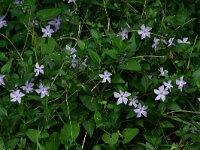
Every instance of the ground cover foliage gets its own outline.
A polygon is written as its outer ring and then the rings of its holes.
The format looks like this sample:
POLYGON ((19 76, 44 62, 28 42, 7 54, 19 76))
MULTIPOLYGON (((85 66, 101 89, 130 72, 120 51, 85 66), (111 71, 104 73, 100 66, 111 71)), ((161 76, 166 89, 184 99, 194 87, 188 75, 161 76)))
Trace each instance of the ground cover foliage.
POLYGON ((21 0, 0 0, 0 149, 10 150, 15 149, 31 149, 46 150, 69 149, 91 149, 95 150, 106 149, 110 150, 114 149, 141 150, 145 149, 152 150, 158 149, 167 150, 198 150, 200 146, 200 104, 200 65, 199 61, 200 51, 200 18, 200 2, 196 0, 84 0, 21 0))

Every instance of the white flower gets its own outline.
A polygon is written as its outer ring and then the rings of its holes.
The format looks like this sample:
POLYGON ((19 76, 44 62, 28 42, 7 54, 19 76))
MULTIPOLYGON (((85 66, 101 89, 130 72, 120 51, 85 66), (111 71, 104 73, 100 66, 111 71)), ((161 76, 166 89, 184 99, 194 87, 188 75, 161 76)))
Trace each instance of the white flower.
POLYGON ((39 89, 34 90, 39 94, 40 94, 41 98, 46 97, 44 96, 49 96, 49 92, 48 91, 49 87, 45 86, 44 87, 42 83, 40 83, 39 89))
POLYGON ((119 35, 122 41, 123 40, 128 39, 128 31, 125 29, 123 29, 120 33, 119 31, 119 35))
POLYGON ((156 100, 160 100, 160 99, 164 102, 167 94, 169 94, 169 93, 165 87, 164 89, 164 85, 161 86, 157 89, 159 90, 155 89, 154 88, 154 93, 158 95, 157 96, 155 99, 156 100))
POLYGON ((110 76, 112 75, 112 74, 106 70, 106 72, 105 70, 103 74, 99 74, 99 77, 103 79, 102 82, 103 83, 105 83, 107 80, 110 84, 111 80, 110 76))
POLYGON ((199 103, 200 101, 200 96, 198 99, 199 103))
POLYGON ((159 76, 165 76, 165 73, 168 73, 168 71, 163 69, 163 67, 159 67, 161 68, 157 70, 161 73, 160 74, 159 76))
POLYGON ((11 101, 12 102, 18 101, 19 105, 21 102, 21 98, 26 95, 21 92, 19 91, 21 90, 15 90, 17 91, 13 91, 10 93, 11 101))
POLYGON ((7 24, 6 20, 4 20, 5 16, 0 16, 0 29, 4 27, 5 26, 6 28, 7 24))
POLYGON ((35 74, 36 72, 35 76, 37 77, 40 73, 43 74, 44 74, 44 66, 42 65, 40 66, 37 62, 34 69, 35 74))
POLYGON ((27 80, 24 87, 23 85, 21 88, 21 89, 25 91, 27 93, 33 92, 33 89, 34 83, 29 82, 31 83, 29 83, 27 80))
POLYGON ((54 30, 50 28, 50 25, 46 26, 46 28, 42 28, 43 36, 41 37, 51 37, 51 36, 54 31, 54 30))
POLYGON ((138 114, 137 115, 136 117, 138 118, 142 116, 142 115, 146 117, 147 117, 147 112, 146 111, 148 107, 144 105, 142 106, 140 102, 138 105, 138 108, 134 109, 134 112, 138 114))
POLYGON ((171 45, 175 46, 174 42, 173 44, 174 38, 170 38, 168 41, 168 43, 167 47, 171 46, 171 45))
POLYGON ((183 80, 183 76, 181 76, 179 81, 179 79, 176 80, 176 85, 177 85, 179 90, 182 92, 182 90, 183 86, 187 83, 183 80))
POLYGON ((152 49, 153 47, 155 51, 156 51, 158 43, 160 40, 160 39, 154 37, 153 43, 154 42, 152 45, 152 49))
POLYGON ((179 39, 177 41, 178 43, 183 44, 190 44, 190 42, 189 42, 187 37, 184 37, 183 40, 179 39))
POLYGON ((166 86, 166 90, 170 90, 170 92, 172 87, 173 89, 173 85, 171 84, 171 80, 167 81, 169 82, 164 82, 164 86, 166 86))
POLYGON ((150 32, 149 32, 152 28, 147 26, 146 28, 144 24, 139 28, 142 30, 138 30, 138 34, 141 35, 141 39, 143 39, 147 37, 151 38, 150 37, 150 32))
POLYGON ((0 86, 3 85, 5 85, 4 81, 5 75, 0 74, 0 86))
POLYGON ((117 106, 118 105, 122 103, 127 104, 128 101, 127 96, 128 98, 131 94, 128 92, 124 92, 120 90, 119 93, 115 92, 114 93, 114 97, 117 98, 118 98, 117 102, 117 106))
POLYGON ((71 2, 75 3, 77 1, 75 0, 68 0, 68 3, 73 3, 71 2))
POLYGON ((135 97, 129 99, 130 103, 129 102, 129 106, 134 106, 135 108, 139 105, 138 104, 137 96, 133 96, 135 97))

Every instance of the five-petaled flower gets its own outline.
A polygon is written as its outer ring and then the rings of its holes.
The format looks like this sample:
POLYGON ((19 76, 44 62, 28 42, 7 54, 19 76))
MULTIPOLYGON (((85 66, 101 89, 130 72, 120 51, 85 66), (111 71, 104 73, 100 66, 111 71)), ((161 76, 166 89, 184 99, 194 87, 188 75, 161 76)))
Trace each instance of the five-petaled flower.
POLYGON ((53 25, 55 29, 55 33, 56 32, 58 31, 60 27, 61 21, 62 20, 60 16, 59 16, 48 22, 49 25, 53 25))
POLYGON ((0 75, 0 86, 3 85, 5 85, 4 81, 5 75, 1 74, 0 75))
POLYGON ((0 29, 7 26, 7 23, 5 19, 4 21, 5 16, 0 16, 0 29))
POLYGON ((110 84, 111 80, 110 76, 112 75, 112 74, 106 70, 106 72, 105 70, 103 74, 99 74, 99 77, 103 79, 102 82, 103 83, 105 83, 107 80, 110 84))
POLYGON ((115 92, 114 93, 114 97, 119 99, 117 101, 117 105, 118 105, 122 103, 127 104, 128 101, 127 96, 128 98, 131 94, 130 93, 125 91, 126 92, 124 92, 120 90, 119 93, 115 92))
POLYGON ((34 90, 39 94, 40 94, 41 98, 46 97, 44 96, 49 96, 49 92, 48 91, 49 87, 48 86, 44 86, 42 85, 44 84, 40 83, 39 89, 34 90))
POLYGON ((134 110, 135 113, 137 113, 137 116, 136 117, 138 118, 142 116, 142 115, 146 117, 147 117, 147 112, 146 111, 148 107, 144 105, 142 107, 141 103, 139 103, 137 108, 135 109, 134 110))
POLYGON ((130 103, 129 102, 129 106, 134 106, 136 108, 137 107, 139 102, 138 103, 137 96, 133 96, 135 97, 129 99, 130 103))
POLYGON ((147 26, 146 28, 144 24, 139 28, 142 30, 138 30, 138 34, 141 35, 141 39, 143 39, 147 37, 151 38, 150 37, 150 32, 149 32, 152 28, 147 26))
POLYGON ((123 29, 120 33, 119 31, 119 35, 122 41, 123 40, 128 39, 128 31, 125 29, 123 29))
POLYGON ((177 85, 179 90, 182 92, 182 89, 185 84, 186 86, 186 82, 183 80, 183 76, 181 76, 179 80, 178 78, 176 81, 176 85, 177 85))
POLYGON ((41 37, 51 37, 51 36, 54 31, 54 30, 50 28, 50 25, 46 26, 46 28, 42 28, 43 36, 41 37))
POLYGON ((21 102, 21 98, 26 95, 21 92, 19 91, 21 90, 15 90, 17 91, 13 91, 10 93, 11 101, 12 102, 18 101, 19 105, 21 102))
POLYGON ((163 67, 161 67, 157 70, 161 73, 160 74, 159 76, 165 76, 165 73, 168 73, 168 71, 163 69, 163 67))
POLYGON ((171 80, 170 80, 167 82, 162 83, 164 84, 165 87, 166 85, 166 90, 172 91, 171 90, 172 87, 173 89, 173 85, 171 84, 171 80))
POLYGON ((20 88, 25 91, 27 93, 33 92, 33 89, 34 83, 30 82, 30 84, 27 80, 25 84, 25 85, 20 88))
POLYGON ((157 94, 157 98, 156 96, 155 100, 160 100, 160 99, 164 102, 166 98, 166 95, 169 94, 169 93, 165 87, 164 86, 163 84, 162 87, 161 85, 158 89, 154 89, 154 93, 157 94))
POLYGON ((37 77, 40 73, 43 74, 44 74, 44 66, 42 65, 40 66, 37 62, 34 69, 35 74, 36 72, 35 76, 37 77))

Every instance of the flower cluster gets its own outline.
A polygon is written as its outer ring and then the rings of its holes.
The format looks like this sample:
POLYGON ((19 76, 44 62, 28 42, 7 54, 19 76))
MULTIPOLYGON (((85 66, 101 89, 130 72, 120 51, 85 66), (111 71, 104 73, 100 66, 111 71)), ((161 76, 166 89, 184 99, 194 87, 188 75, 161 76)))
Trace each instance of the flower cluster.
MULTIPOLYGON (((24 93, 29 94, 35 91, 36 93, 40 95, 41 98, 44 98, 45 96, 49 96, 49 88, 48 86, 44 86, 41 82, 38 88, 36 89, 32 88, 34 87, 34 83, 32 82, 33 80, 31 82, 27 81, 25 83, 25 85, 24 85, 19 88, 15 90, 11 90, 10 94, 11 102, 15 102, 17 101, 20 105, 22 97, 26 96, 25 95, 24 93)), ((37 62, 35 65, 34 72, 36 73, 35 76, 36 78, 40 73, 43 74, 44 74, 44 66, 42 65, 40 66, 37 62)), ((5 75, 0 74, 0 86, 3 85, 5 85, 4 79, 5 77, 5 75)), ((17 87, 19 86, 14 86, 17 87)))
POLYGON ((142 115, 146 117, 147 117, 147 113, 146 111, 148 107, 144 105, 142 107, 142 104, 137 100, 137 96, 136 96, 132 98, 127 98, 131 96, 131 93, 130 93, 126 91, 124 92, 120 90, 118 94, 118 92, 114 92, 114 97, 117 98, 117 105, 124 103, 124 104, 128 104, 129 106, 133 106, 134 107, 134 111, 137 115, 136 117, 138 118, 142 116, 142 115), (128 102, 129 100, 129 103, 128 102))
MULTIPOLYGON (((171 82, 173 81, 169 80, 167 82, 163 82, 163 85, 159 87, 157 88, 159 89, 154 89, 154 93, 157 95, 155 99, 156 101, 158 100, 162 100, 164 102, 166 98, 166 94, 167 96, 173 87, 172 83, 171 82)), ((186 86, 186 82, 183 80, 183 76, 181 76, 179 80, 178 78, 176 81, 176 86, 177 84, 179 91, 180 89, 181 93, 184 86, 185 84, 186 86)))

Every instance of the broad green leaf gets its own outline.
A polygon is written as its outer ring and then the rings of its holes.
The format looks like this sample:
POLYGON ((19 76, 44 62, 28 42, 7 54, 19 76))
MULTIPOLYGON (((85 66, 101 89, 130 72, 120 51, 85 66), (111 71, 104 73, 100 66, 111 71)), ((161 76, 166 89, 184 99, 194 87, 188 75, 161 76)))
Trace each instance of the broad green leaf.
POLYGON ((11 68, 13 59, 12 58, 4 65, 3 66, 1 69, 1 73, 5 74, 9 73, 11 68))
POLYGON ((99 39, 100 38, 99 34, 100 35, 96 30, 92 29, 90 31, 92 37, 96 39, 99 39))
POLYGON ((7 61, 8 59, 8 57, 6 57, 5 53, 1 53, 0 51, 0 61, 7 61))
POLYGON ((122 133, 123 137, 123 141, 121 141, 125 144, 130 142, 139 132, 140 131, 136 128, 127 128, 123 130, 122 133))
POLYGON ((119 136, 118 133, 112 133, 111 135, 107 133, 105 133, 104 135, 103 133, 102 140, 105 141, 103 142, 108 144, 111 145, 115 145, 118 141, 119 136))
POLYGON ((118 66, 120 69, 134 71, 141 71, 141 65, 135 60, 133 59, 128 61, 124 64, 122 64, 118 66))
POLYGON ((26 134, 31 141, 35 143, 37 143, 40 137, 40 131, 39 131, 35 129, 28 129, 26 133, 26 134))
POLYGON ((105 51, 104 49, 104 53, 111 57, 111 58, 116 59, 118 58, 118 54, 117 50, 113 49, 109 50, 110 49, 106 49, 105 51))
POLYGON ((41 21, 47 21, 54 18, 60 14, 61 13, 61 9, 59 8, 51 8, 49 9, 43 9, 37 12, 37 15, 41 21))
POLYGON ((47 150, 50 149, 54 150, 59 149, 60 142, 59 137, 60 137, 59 133, 55 132, 51 134, 46 144, 46 148, 47 150))
POLYGON ((114 83, 125 83, 125 82, 121 77, 119 74, 117 74, 113 76, 111 82, 114 83))
POLYGON ((92 50, 89 49, 87 50, 90 57, 91 57, 92 61, 97 63, 100 64, 101 62, 101 57, 97 54, 98 53, 92 50))
POLYGON ((46 43, 44 43, 44 42, 40 44, 41 52, 42 55, 47 55, 48 53, 48 55, 52 53, 55 48, 57 44, 55 40, 52 38, 48 38, 48 42, 46 43))
POLYGON ((78 136, 80 131, 80 127, 78 123, 75 121, 68 121, 68 123, 66 124, 64 124, 64 126, 61 130, 60 137, 61 141, 63 144, 67 142, 71 142, 70 143, 74 141, 75 141, 78 136))
POLYGON ((91 137, 92 137, 95 127, 95 122, 94 121, 90 119, 90 120, 85 121, 83 122, 83 126, 89 135, 91 137))
POLYGON ((4 143, 3 139, 0 135, 0 149, 2 149, 2 150, 6 148, 3 146, 5 146, 4 143))
POLYGON ((6 43, 8 42, 4 40, 0 40, 0 48, 5 47, 6 47, 8 43, 6 43))
POLYGON ((91 111, 95 111, 99 109, 99 105, 98 104, 97 99, 94 98, 94 97, 86 95, 80 95, 79 97, 84 106, 91 111))
POLYGON ((85 44, 82 40, 78 39, 77 42, 78 45, 81 50, 84 50, 85 48, 85 44))

